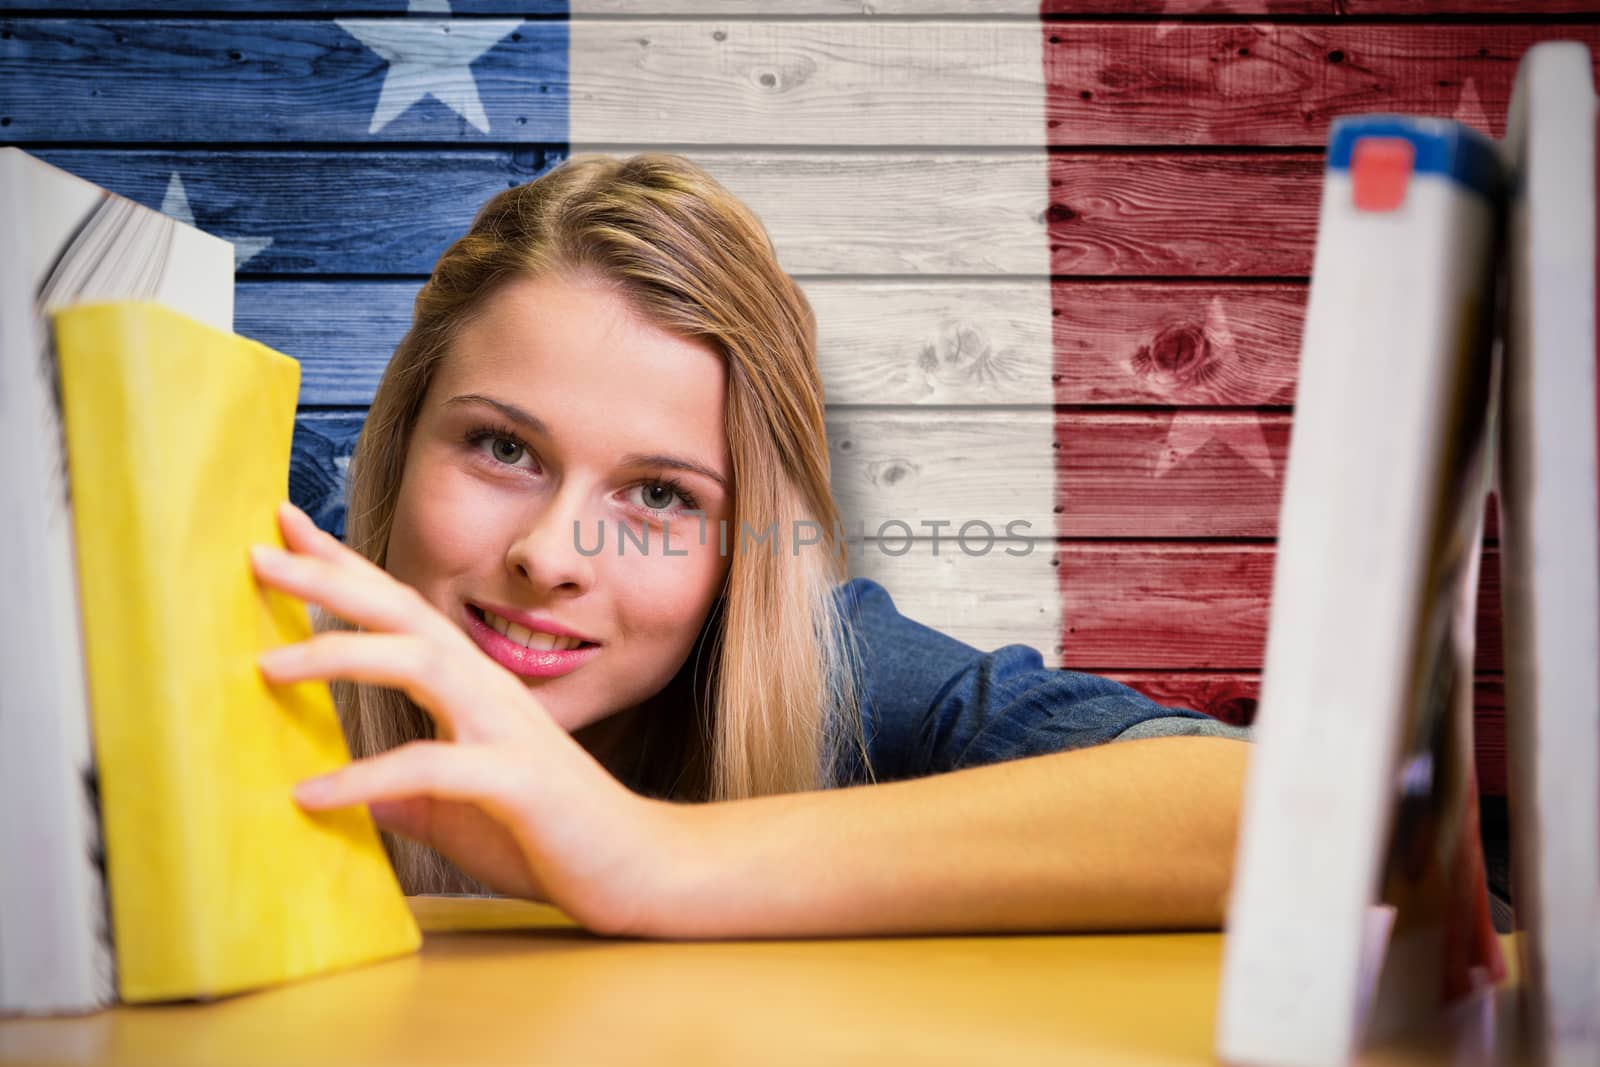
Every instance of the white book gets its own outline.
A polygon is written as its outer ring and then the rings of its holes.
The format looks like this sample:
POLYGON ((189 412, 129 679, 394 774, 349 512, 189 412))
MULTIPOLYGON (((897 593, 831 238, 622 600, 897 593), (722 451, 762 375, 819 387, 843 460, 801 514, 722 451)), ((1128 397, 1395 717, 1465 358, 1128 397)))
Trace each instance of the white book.
POLYGON ((1279 531, 1263 678, 1226 927, 1216 1048, 1225 1063, 1282 1067, 1345 1065, 1361 1045, 1441 1007, 1460 991, 1459 963, 1484 962, 1474 980, 1493 979, 1500 963, 1487 913, 1472 761, 1473 622, 1488 467, 1486 448, 1493 368, 1487 333, 1501 167, 1495 143, 1466 127, 1445 120, 1369 116, 1336 121, 1330 137, 1279 531))
POLYGON ((221 330, 233 329, 233 258, 231 244, 77 179, 12 147, 0 149, 0 529, 4 546, 0 582, 0 957, 0 1014, 81 1012, 111 1002, 115 987, 85 680, 59 398, 46 314, 75 302, 133 297, 159 301, 221 330))
POLYGON ((1596 349, 1596 99, 1589 51, 1583 44, 1561 42, 1536 45, 1523 57, 1510 107, 1505 145, 1513 180, 1508 229, 1508 310, 1499 475, 1507 694, 1506 711, 1513 892, 1518 950, 1529 1027, 1541 1061, 1551 1067, 1600 1065, 1600 502, 1597 498, 1596 349))

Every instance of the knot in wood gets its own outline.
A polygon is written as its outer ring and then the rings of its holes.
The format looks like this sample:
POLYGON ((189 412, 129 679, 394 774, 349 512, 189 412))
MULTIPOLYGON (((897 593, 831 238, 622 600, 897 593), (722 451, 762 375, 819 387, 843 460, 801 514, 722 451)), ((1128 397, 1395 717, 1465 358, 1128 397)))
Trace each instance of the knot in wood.
POLYGON ((915 476, 918 472, 916 465, 907 460, 896 458, 873 463, 869 466, 868 475, 873 483, 882 486, 895 486, 902 481, 915 476))
POLYGON ((1064 204, 1052 202, 1046 209, 1046 221, 1051 224, 1059 224, 1071 221, 1078 217, 1078 213, 1064 204))
POLYGON ((1216 369, 1215 364, 1216 355, 1204 328, 1191 323, 1164 327, 1147 346, 1142 346, 1133 357, 1133 370, 1142 377, 1159 379, 1178 384, 1189 384, 1208 380, 1216 369))

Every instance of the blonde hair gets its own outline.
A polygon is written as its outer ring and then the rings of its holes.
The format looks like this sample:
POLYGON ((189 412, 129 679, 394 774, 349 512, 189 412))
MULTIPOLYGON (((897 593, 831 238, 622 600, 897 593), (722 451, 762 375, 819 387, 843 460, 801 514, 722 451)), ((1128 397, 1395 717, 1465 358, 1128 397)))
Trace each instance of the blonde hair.
MULTIPOLYGON (((752 213, 704 171, 679 156, 648 154, 626 158, 574 157, 537 180, 506 190, 481 207, 469 231, 445 251, 415 301, 413 322, 383 374, 350 465, 346 541, 369 560, 384 566, 409 440, 431 382, 459 327, 499 285, 512 279, 557 274, 609 285, 645 320, 676 335, 704 342, 723 356, 727 372, 726 431, 732 462, 734 507, 728 530, 792 530, 806 520, 821 527, 822 543, 780 552, 734 551, 723 590, 679 676, 658 696, 663 706, 640 718, 613 772, 639 791, 680 801, 726 800, 830 787, 850 745, 871 774, 861 733, 857 659, 832 588, 847 577, 838 513, 831 493, 822 386, 815 362, 815 318, 802 291, 779 265, 767 233, 752 213)), ((401 691, 340 681, 332 686, 351 749, 358 758, 434 734, 430 717, 401 691)), ((385 840, 407 893, 482 889, 429 847, 388 834, 385 840)), ((323 619, 322 626, 349 628, 339 620, 323 619)))

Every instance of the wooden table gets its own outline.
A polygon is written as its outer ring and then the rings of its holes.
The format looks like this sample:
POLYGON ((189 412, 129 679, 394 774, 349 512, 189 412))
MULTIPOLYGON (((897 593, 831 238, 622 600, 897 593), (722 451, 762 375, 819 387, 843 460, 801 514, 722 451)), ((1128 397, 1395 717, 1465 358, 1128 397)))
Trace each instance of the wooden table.
MULTIPOLYGON (((673 943, 605 939, 589 935, 553 908, 512 901, 434 897, 411 901, 427 936, 420 955, 205 1004, 121 1007, 80 1018, 0 1021, 0 1062, 7 1064, 283 1065, 288 1064, 613 1064, 1083 1063, 1101 1066, 1210 1063, 1222 941, 1221 934, 1007 936, 673 943)), ((1363 1054, 1361 1064, 1509 1064, 1517 1009, 1514 982, 1440 1020, 1429 1031, 1363 1054)))

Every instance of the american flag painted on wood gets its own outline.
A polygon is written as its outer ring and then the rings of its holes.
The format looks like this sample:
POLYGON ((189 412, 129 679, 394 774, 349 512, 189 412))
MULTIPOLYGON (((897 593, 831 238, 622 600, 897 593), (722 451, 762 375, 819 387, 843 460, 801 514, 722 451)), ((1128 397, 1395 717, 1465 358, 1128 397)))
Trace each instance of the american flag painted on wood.
MULTIPOLYGON (((1568 0, 1049 0, 1043 6, 1009 0, 794 0, 778 19, 758 0, 176 0, 79 0, 53 5, 0 0, 0 139, 234 241, 238 251, 237 328, 302 360, 304 385, 292 494, 330 530, 342 529, 341 479, 368 400, 432 262, 492 192, 539 175, 573 151, 665 148, 695 157, 758 211, 818 310, 838 501, 868 535, 852 566, 887 585, 905 612, 984 648, 1023 641, 1054 663, 1110 674, 1164 700, 1245 722, 1254 711, 1326 126, 1336 114, 1389 110, 1456 116, 1499 136, 1517 57, 1539 39, 1600 40, 1591 3, 1568 0), (1029 523, 1031 552, 968 555, 953 536, 971 521, 1029 523), (893 519, 922 534, 902 556, 902 536, 893 519)), ((1490 548, 1480 624, 1480 775, 1486 794, 1504 791, 1497 564, 1490 548)))

